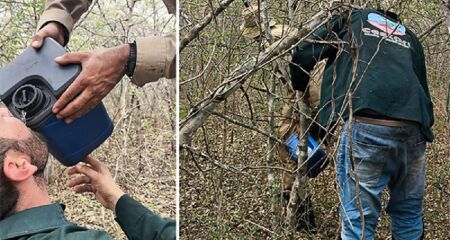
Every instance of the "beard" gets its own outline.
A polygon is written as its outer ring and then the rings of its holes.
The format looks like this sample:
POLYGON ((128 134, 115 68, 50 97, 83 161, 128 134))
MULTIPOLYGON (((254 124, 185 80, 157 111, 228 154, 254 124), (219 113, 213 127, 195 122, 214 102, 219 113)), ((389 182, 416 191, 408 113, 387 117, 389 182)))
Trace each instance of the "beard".
POLYGON ((13 213, 16 205, 20 196, 18 189, 14 186, 10 180, 5 176, 3 172, 3 168, 0 168, 0 221, 1 221, 13 213))
POLYGON ((10 150, 21 152, 29 156, 31 160, 31 164, 37 167, 37 170, 34 174, 35 181, 39 184, 44 184, 44 172, 48 159, 48 148, 45 139, 37 133, 31 131, 31 137, 24 140, 20 140, 0 138, 0 221, 14 213, 15 207, 20 197, 20 194, 18 190, 14 185, 5 175, 3 171, 3 162, 6 156, 6 153, 10 150))

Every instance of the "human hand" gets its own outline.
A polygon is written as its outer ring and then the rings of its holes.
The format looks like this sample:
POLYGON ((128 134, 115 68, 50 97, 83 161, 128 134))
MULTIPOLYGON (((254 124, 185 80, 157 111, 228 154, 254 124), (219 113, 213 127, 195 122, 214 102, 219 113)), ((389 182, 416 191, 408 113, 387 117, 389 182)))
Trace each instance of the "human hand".
POLYGON ((73 167, 69 168, 68 173, 69 175, 80 174, 82 175, 72 179, 67 182, 67 186, 72 188, 77 193, 82 193, 89 192, 93 193, 98 201, 106 208, 111 210, 115 213, 115 207, 118 201, 124 194, 124 193, 114 181, 112 176, 106 165, 95 159, 90 157, 88 157, 83 161, 87 164, 79 164, 73 167))
POLYGON ((43 27, 32 37, 32 41, 31 46, 32 47, 36 49, 39 49, 42 45, 45 37, 50 37, 52 38, 62 45, 64 45, 64 26, 57 22, 49 22, 43 27))
POLYGON ((82 70, 80 74, 68 88, 54 105, 52 109, 59 119, 64 119, 67 124, 82 116, 97 106, 100 102, 114 87, 122 78, 125 74, 125 66, 128 60, 130 49, 128 44, 124 44, 119 46, 111 48, 96 50, 92 52, 68 53, 55 59, 56 62, 63 65, 68 64, 81 64, 82 70))

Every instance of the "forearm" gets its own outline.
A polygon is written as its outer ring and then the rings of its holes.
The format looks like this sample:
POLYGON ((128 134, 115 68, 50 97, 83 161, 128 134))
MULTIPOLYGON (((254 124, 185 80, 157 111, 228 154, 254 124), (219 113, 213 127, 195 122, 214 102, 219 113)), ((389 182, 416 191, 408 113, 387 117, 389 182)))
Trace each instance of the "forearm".
POLYGON ((330 44, 318 43, 313 41, 328 41, 335 40, 336 37, 340 32, 343 27, 343 16, 335 16, 330 22, 322 26, 309 36, 308 41, 303 42, 297 46, 296 50, 293 54, 290 66, 291 79, 294 89, 304 92, 309 84, 310 76, 310 71, 313 70, 315 65, 322 60, 328 58, 333 59, 337 53, 337 47, 330 44))

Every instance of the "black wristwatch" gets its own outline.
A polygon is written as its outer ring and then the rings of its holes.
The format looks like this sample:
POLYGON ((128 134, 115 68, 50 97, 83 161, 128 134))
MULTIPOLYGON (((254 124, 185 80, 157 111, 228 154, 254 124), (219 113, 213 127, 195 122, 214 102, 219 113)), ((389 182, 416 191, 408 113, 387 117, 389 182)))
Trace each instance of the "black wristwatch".
POLYGON ((129 57, 125 68, 125 72, 127 76, 131 78, 133 76, 134 72, 136 66, 137 52, 136 42, 131 42, 133 43, 129 43, 130 51, 129 57))

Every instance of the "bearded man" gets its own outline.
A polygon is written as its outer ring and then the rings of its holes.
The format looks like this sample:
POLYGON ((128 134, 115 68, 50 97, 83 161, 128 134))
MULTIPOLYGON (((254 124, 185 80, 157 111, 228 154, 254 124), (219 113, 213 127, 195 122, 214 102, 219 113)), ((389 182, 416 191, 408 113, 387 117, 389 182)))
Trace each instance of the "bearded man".
MULTIPOLYGON (((43 174, 48 160, 48 150, 45 139, 25 126, 19 119, 12 117, 6 108, 0 108, 0 239, 4 240, 13 239, 112 239, 105 231, 88 229, 69 222, 64 216, 64 205, 52 203, 49 197, 43 174)), ((77 174, 81 175, 69 181, 67 185, 72 188, 78 193, 90 192, 94 193, 97 200, 105 207, 115 212, 117 221, 129 239, 176 239, 176 225, 174 220, 164 219, 155 214, 123 192, 114 181, 107 167, 99 161, 88 157, 85 165, 78 165, 68 170, 69 175, 77 174)))

